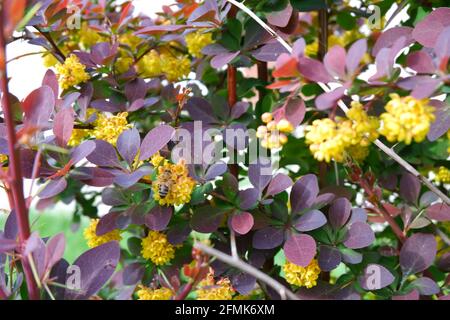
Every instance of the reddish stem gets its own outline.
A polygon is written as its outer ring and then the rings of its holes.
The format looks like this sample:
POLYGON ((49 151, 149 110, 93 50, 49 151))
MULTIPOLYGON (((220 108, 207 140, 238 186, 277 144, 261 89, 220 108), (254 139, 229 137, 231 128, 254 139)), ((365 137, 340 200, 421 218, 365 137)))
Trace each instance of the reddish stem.
MULTIPOLYGON (((6 42, 3 31, 4 21, 4 16, 5 12, 1 9, 0 14, 0 24, 1 28, 0 33, 0 89, 2 93, 2 105, 7 133, 7 137, 9 157, 8 184, 12 194, 13 203, 10 204, 11 209, 14 209, 17 219, 19 232, 19 241, 23 245, 30 235, 30 227, 28 217, 28 210, 24 199, 23 182, 23 178, 20 163, 21 165, 20 154, 17 145, 17 139, 10 100, 9 98, 8 81, 6 62, 6 42)), ((29 294, 29 298, 33 300, 39 299, 39 292, 26 256, 21 258, 29 294)))

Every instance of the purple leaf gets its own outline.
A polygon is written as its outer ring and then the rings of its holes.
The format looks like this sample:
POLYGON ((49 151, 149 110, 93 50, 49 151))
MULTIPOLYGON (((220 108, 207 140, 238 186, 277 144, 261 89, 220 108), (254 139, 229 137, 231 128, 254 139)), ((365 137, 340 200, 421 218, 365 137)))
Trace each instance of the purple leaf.
POLYGON ((330 75, 339 79, 343 79, 345 76, 345 66, 342 62, 346 60, 346 53, 345 49, 340 46, 335 45, 327 52, 324 58, 324 65, 326 69, 330 75))
POLYGON ((137 100, 144 100, 147 92, 147 86, 146 82, 142 79, 138 78, 128 83, 125 86, 125 94, 127 98, 130 102, 133 102, 137 100))
POLYGON ((53 266, 59 261, 63 258, 64 253, 66 244, 64 233, 59 233, 61 234, 56 235, 50 239, 47 243, 46 247, 45 262, 45 268, 43 268, 47 271, 50 271, 53 266))
POLYGON ((285 117, 292 125, 294 127, 298 126, 303 120, 306 112, 306 108, 303 99, 296 98, 294 99, 289 99, 288 103, 285 105, 284 114, 285 117))
POLYGON ((127 286, 133 286, 140 282, 141 281, 143 277, 145 272, 145 267, 141 264, 136 262, 126 266, 123 271, 123 284, 127 286))
POLYGON ((234 231, 240 235, 244 235, 248 233, 252 228, 254 224, 254 219, 252 215, 248 212, 240 212, 240 213, 233 215, 231 219, 231 225, 234 231))
POLYGON ((58 79, 56 75, 53 70, 49 69, 46 73, 43 79, 42 84, 43 86, 47 86, 51 88, 54 94, 54 101, 57 101, 59 93, 59 88, 58 79))
POLYGON ((427 277, 422 277, 415 280, 411 283, 411 286, 417 289, 421 295, 432 295, 440 293, 440 289, 436 282, 431 279, 427 277))
POLYGON ((260 193, 258 189, 254 188, 248 188, 248 189, 240 191, 239 191, 238 195, 239 207, 243 210, 248 210, 254 208, 260 196, 260 193))
POLYGON ((219 227, 222 221, 224 213, 223 211, 217 208, 208 206, 204 206, 196 209, 191 219, 191 226, 193 230, 203 233, 210 233, 216 231, 219 227))
POLYGON ((253 57, 260 61, 267 62, 271 62, 276 61, 277 58, 283 53, 288 53, 288 52, 284 46, 282 45, 277 41, 272 41, 253 51, 250 53, 254 56, 253 57))
POLYGON ((267 19, 270 24, 281 28, 286 27, 291 17, 293 10, 293 9, 289 2, 288 4, 283 10, 270 13, 267 15, 267 19))
POLYGON ((440 34, 437 39, 435 43, 434 50, 438 58, 442 61, 447 58, 450 57, 450 26, 447 26, 440 34))
POLYGON ((195 97, 191 97, 187 102, 185 108, 189 113, 189 114, 193 120, 197 120, 202 121, 206 124, 217 123, 218 121, 215 116, 211 105, 206 99, 195 97))
POLYGON ((255 287, 256 283, 256 278, 246 273, 241 273, 231 278, 233 288, 237 291, 242 295, 246 295, 250 293, 255 287))
POLYGON ((437 102, 436 104, 433 100, 433 105, 434 105, 436 109, 435 114, 436 119, 435 120, 431 125, 428 134, 427 133, 428 140, 433 141, 437 140, 439 138, 443 135, 448 131, 450 130, 450 107, 444 105, 444 106, 437 108, 436 106, 437 102))
POLYGON ((365 209, 361 208, 353 208, 352 211, 352 213, 349 220, 348 221, 348 225, 350 225, 353 223, 358 221, 362 222, 366 222, 367 220, 367 213, 365 209))
POLYGON ((247 102, 243 101, 239 101, 232 107, 230 116, 232 120, 233 119, 237 119, 241 117, 242 115, 246 113, 250 106, 251 105, 247 102))
POLYGON ((89 140, 82 142, 79 146, 75 147, 71 152, 71 158, 72 162, 75 166, 78 162, 84 159, 88 156, 95 150, 96 146, 95 142, 91 140, 89 140))
POLYGON ((406 240, 400 252, 400 263, 404 276, 421 272, 428 268, 433 262, 435 258, 436 254, 437 246, 435 238, 432 234, 416 233, 406 240))
POLYGON ((325 193, 318 195, 313 204, 313 207, 320 209, 325 206, 332 202, 334 200, 335 196, 333 193, 325 193))
POLYGON ((121 213, 115 212, 111 212, 101 217, 98 223, 95 231, 98 236, 101 236, 114 230, 118 228, 117 224, 117 220, 120 214, 121 213))
POLYGON ((299 231, 304 232, 314 230, 319 228, 326 224, 327 220, 325 216, 321 211, 317 210, 312 210, 303 214, 300 218, 295 221, 295 223, 294 227, 299 231))
POLYGON ((382 33, 378 38, 372 50, 372 55, 377 56, 380 51, 384 48, 391 48, 395 41, 401 37, 406 37, 407 45, 413 42, 411 35, 413 29, 409 27, 396 27, 387 30, 382 33))
POLYGON ((144 139, 141 146, 141 152, 139 158, 140 160, 144 160, 148 159, 163 148, 167 143, 171 140, 175 133, 175 129, 170 126, 166 125, 160 125, 149 132, 144 139))
POLYGON ((101 100, 96 100, 91 102, 91 107, 101 111, 114 113, 115 112, 121 111, 121 106, 111 101, 102 100, 100 99, 101 100))
MULTIPOLYGON (((18 244, 15 239, 10 239, 6 238, 2 232, 0 232, 0 254, 14 250, 18 245, 18 244)), ((2 272, 1 269, 0 272, 2 272)))
POLYGON ((115 179, 114 178, 114 183, 124 188, 129 188, 137 183, 142 178, 145 176, 152 174, 153 170, 150 166, 144 166, 139 168, 135 171, 131 173, 125 173, 117 175, 115 179))
POLYGON ((406 294, 397 294, 393 296, 392 295, 392 300, 419 300, 419 293, 417 289, 415 289, 410 292, 406 294))
POLYGON ((431 219, 443 222, 448 221, 450 221, 450 208, 447 204, 441 203, 437 203, 432 205, 426 209, 427 216, 431 219))
POLYGON ((450 25, 450 8, 441 7, 433 11, 417 24, 412 32, 412 35, 415 40, 424 46, 432 48, 434 47, 437 39, 440 34, 444 28, 450 25))
POLYGON ((352 45, 349 49, 345 60, 347 72, 348 75, 354 75, 355 72, 360 62, 367 51, 367 40, 365 39, 361 39, 352 44, 352 45))
POLYGON ((218 162, 210 166, 207 171, 204 177, 205 180, 208 181, 215 179, 217 176, 221 176, 222 175, 226 172, 228 167, 227 167, 226 163, 222 162, 218 162))
POLYGON ((321 245, 319 248, 318 262, 320 267, 322 271, 328 272, 333 270, 334 269, 340 264, 341 260, 341 254, 337 248, 330 246, 325 245, 321 245))
POLYGON ((188 224, 178 224, 176 225, 171 227, 167 233, 167 238, 169 242, 173 245, 175 245, 182 244, 189 236, 192 230, 191 229, 188 224))
POLYGON ((55 180, 51 180, 39 194, 40 199, 45 199, 53 197, 65 190, 67 186, 67 182, 65 178, 61 176, 61 178, 55 180))
POLYGON ((339 229, 345 225, 348 220, 350 216, 351 210, 351 204, 348 199, 344 198, 337 198, 332 204, 329 210, 329 213, 328 217, 331 225, 335 230, 339 229))
POLYGON ((238 52, 229 52, 220 54, 212 58, 210 64, 211 62, 211 66, 216 69, 220 69, 226 65, 230 62, 240 54, 240 51, 236 51, 238 52))
POLYGON ((331 108, 337 105, 337 102, 345 95, 346 87, 339 87, 332 91, 320 94, 316 99, 315 102, 316 107, 320 110, 326 110, 331 108))
POLYGON ((226 53, 230 52, 226 49, 226 48, 219 44, 215 43, 214 43, 204 47, 201 51, 204 55, 213 56, 226 53))
POLYGON ((310 235, 302 234, 293 235, 287 239, 284 245, 283 249, 287 259, 291 262, 297 265, 305 267, 311 262, 314 257, 316 253, 316 243, 314 239, 310 235))
POLYGON ((300 57, 298 60, 298 69, 301 74, 306 78, 311 81, 320 82, 326 83, 332 80, 330 76, 324 66, 320 61, 313 59, 305 57, 300 57))
POLYGON ((151 25, 153 26, 148 26, 141 29, 136 32, 135 31, 135 35, 146 34, 150 35, 154 34, 158 34, 170 32, 176 32, 186 28, 188 26, 184 25, 151 25))
POLYGON ((103 140, 95 140, 96 147, 94 151, 88 156, 87 155, 87 160, 96 165, 106 167, 121 167, 116 151, 112 145, 107 142, 103 140))
POLYGON ((282 192, 291 187, 293 183, 291 178, 285 174, 279 173, 271 180, 267 188, 266 195, 267 196, 273 196, 282 192))
POLYGON ((272 177, 272 170, 270 160, 266 158, 259 158, 257 161, 249 165, 248 172, 249 179, 253 186, 260 191, 264 190, 264 189, 269 183, 272 177))
POLYGON ((117 188, 107 188, 103 190, 102 195, 102 201, 105 205, 112 206, 117 206, 122 205, 127 203, 127 200, 121 190, 117 188))
POLYGON ((155 206, 145 217, 145 222, 146 226, 152 230, 159 231, 161 231, 165 229, 169 223, 172 216, 172 211, 173 211, 172 207, 160 206, 155 206))
POLYGON ((303 210, 311 207, 317 197, 319 190, 318 182, 316 176, 312 174, 307 174, 296 181, 292 189, 290 196, 290 200, 292 211, 292 213, 298 213, 303 210))
POLYGON ((80 283, 81 287, 79 291, 75 290, 66 289, 65 295, 65 299, 74 300, 84 300, 97 293, 104 285, 107 282, 114 272, 118 263, 120 256, 120 248, 118 242, 112 241, 89 250, 84 253, 74 262, 73 266, 78 266, 81 273, 81 278, 80 283))
POLYGON ((360 253, 348 248, 341 248, 340 251, 342 255, 342 259, 345 263, 352 264, 358 264, 362 262, 363 257, 360 253))
POLYGON ((267 227, 255 232, 253 236, 252 244, 255 249, 272 249, 277 247, 283 243, 284 237, 284 232, 281 228, 267 227))
POLYGON ((352 224, 349 229, 346 236, 344 243, 345 246, 352 249, 357 249, 366 247, 373 243, 375 239, 374 233, 371 228, 367 223, 357 221, 352 224))
POLYGON ((12 209, 7 218, 5 223, 4 230, 4 236, 8 239, 15 240, 17 239, 19 230, 18 231, 18 226, 16 214, 14 209, 12 209))
POLYGON ((404 173, 400 181, 400 194, 403 198, 404 199, 410 203, 416 203, 420 192, 421 185, 419 180, 413 175, 409 173, 404 173))
POLYGON ((39 127, 47 125, 51 115, 53 113, 55 104, 55 99, 53 91, 49 86, 43 86, 30 93, 22 103, 22 108, 25 114, 25 121, 29 123, 39 127))
POLYGON ((362 275, 359 279, 359 282, 362 288, 369 291, 374 290, 378 290, 383 288, 392 284, 395 278, 390 271, 383 266, 378 264, 369 264, 364 270, 362 275))

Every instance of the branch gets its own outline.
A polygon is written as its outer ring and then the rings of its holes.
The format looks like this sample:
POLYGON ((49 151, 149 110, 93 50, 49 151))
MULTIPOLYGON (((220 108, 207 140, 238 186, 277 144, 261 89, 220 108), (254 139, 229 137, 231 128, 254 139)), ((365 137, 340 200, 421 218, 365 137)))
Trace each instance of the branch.
MULTIPOLYGON (((15 126, 9 94, 7 69, 6 64, 6 40, 3 31, 5 11, 0 9, 0 89, 2 96, 2 105, 5 123, 7 131, 7 138, 9 158, 8 182, 12 195, 13 203, 10 203, 10 207, 13 208, 17 218, 19 233, 19 239, 22 244, 30 237, 30 227, 28 217, 28 210, 25 201, 23 187, 23 177, 21 167, 20 153, 17 147, 17 138, 15 130, 15 126)), ((30 299, 35 300, 39 299, 39 293, 29 264, 26 257, 22 257, 21 259, 30 299)))
MULTIPOLYGON (((441 191, 426 178, 422 176, 419 172, 390 148, 389 148, 378 139, 374 143, 380 149, 384 152, 390 157, 398 163, 406 170, 412 174, 416 177, 425 185, 432 191, 442 199, 446 204, 450 205, 450 198, 441 191)), ((291 46, 282 38, 270 27, 263 21, 259 18, 249 9, 244 5, 234 0, 225 0, 231 3, 245 12, 250 16, 257 22, 267 31, 272 34, 291 54, 293 50, 291 46)), ((346 114, 349 109, 342 100, 338 100, 338 105, 346 114)), ((325 84, 318 81, 318 85, 326 92, 333 91, 325 84)))
POLYGON ((58 60, 62 59, 61 63, 62 61, 63 63, 66 59, 66 57, 64 53, 62 52, 54 41, 49 32, 45 32, 40 29, 39 27, 35 26, 36 29, 41 35, 45 37, 50 44, 54 50, 55 52, 59 57, 55 56, 58 60))
POLYGON ((271 277, 252 266, 246 263, 239 258, 237 259, 213 248, 209 247, 204 244, 199 242, 195 242, 194 247, 199 250, 200 250, 209 255, 213 256, 222 261, 233 267, 237 268, 253 276, 259 280, 263 282, 277 291, 282 297, 285 296, 293 300, 299 300, 299 297, 297 296, 291 291, 286 287, 271 277))

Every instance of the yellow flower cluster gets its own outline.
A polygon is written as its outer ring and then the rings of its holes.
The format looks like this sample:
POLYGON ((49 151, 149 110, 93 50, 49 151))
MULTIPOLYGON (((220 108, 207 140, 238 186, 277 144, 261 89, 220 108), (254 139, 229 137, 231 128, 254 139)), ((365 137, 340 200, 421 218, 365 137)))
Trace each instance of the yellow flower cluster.
POLYGON ((156 154, 151 157, 150 162, 155 168, 159 166, 165 159, 165 158, 161 156, 159 152, 156 153, 156 154))
POLYGON ((129 71, 134 62, 134 60, 132 57, 126 56, 120 56, 116 61, 114 66, 115 66, 116 71, 120 74, 127 73, 125 72, 129 71))
POLYGON ((77 146, 87 138, 90 136, 91 132, 91 130, 87 129, 73 129, 71 136, 68 142, 68 146, 73 147, 77 146))
POLYGON ((43 58, 43 63, 46 68, 50 68, 53 67, 58 64, 58 60, 56 59, 52 53, 48 52, 44 54, 42 58, 43 58))
POLYGON ((152 261, 156 265, 164 265, 171 261, 174 257, 175 249, 173 245, 168 241, 166 235, 162 233, 155 231, 150 231, 147 237, 142 239, 142 248, 141 253, 144 258, 152 261))
POLYGON ((169 288, 163 287, 162 287, 158 289, 152 289, 141 285, 140 284, 139 289, 136 293, 138 297, 138 300, 170 300, 173 296, 173 292, 169 288))
POLYGON ((446 183, 450 183, 450 170, 447 168, 443 166, 442 165, 436 173, 435 181, 440 182, 446 184, 446 183))
POLYGON ((121 133, 125 131, 131 127, 127 120, 128 112, 123 112, 113 116, 107 116, 103 114, 99 113, 95 122, 94 123, 95 128, 92 130, 92 134, 95 138, 106 141, 113 145, 116 145, 117 140, 121 133))
POLYGON ((386 137, 391 142, 403 142, 406 144, 410 144, 413 140, 416 142, 420 142, 424 140, 430 128, 430 124, 435 120, 434 108, 428 104, 430 100, 426 99, 416 99, 410 96, 405 97, 401 97, 397 94, 390 94, 390 100, 385 107, 387 112, 381 114, 382 125, 379 132, 386 137))
POLYGON ((190 68, 191 62, 187 56, 175 56, 169 52, 160 54, 155 50, 153 50, 143 57, 137 64, 138 70, 142 75, 144 77, 150 78, 159 76, 164 74, 169 81, 177 81, 182 79, 186 77, 190 72, 190 68))
POLYGON ((206 46, 213 43, 212 33, 204 32, 201 30, 187 34, 185 38, 187 46, 188 52, 194 57, 201 57, 202 55, 201 50, 206 46))
POLYGON ((59 81, 60 86, 65 90, 84 82, 88 81, 90 78, 89 74, 85 71, 85 67, 79 60, 77 56, 72 54, 65 60, 64 64, 60 64, 56 66, 57 73, 59 81))
POLYGON ((368 154, 368 147, 378 136, 379 121, 376 117, 368 116, 360 103, 354 101, 351 108, 347 114, 347 118, 336 117, 336 121, 327 118, 313 121, 312 125, 306 127, 306 143, 310 146, 310 150, 317 160, 329 162, 333 159, 338 162, 343 162, 347 154, 358 161, 362 161, 368 154))
POLYGON ((120 241, 122 238, 120 232, 121 231, 117 229, 100 236, 96 234, 97 224, 98 226, 99 220, 100 219, 91 219, 89 226, 85 229, 83 233, 89 247, 92 248, 96 247, 105 243, 112 241, 120 241))
POLYGON ((154 195, 154 199, 161 205, 179 205, 187 203, 191 200, 191 194, 195 186, 195 182, 189 175, 188 169, 183 160, 182 160, 177 164, 172 164, 165 160, 163 164, 159 163, 160 164, 157 169, 158 175, 156 180, 152 184, 152 188, 154 195), (167 195, 161 195, 160 193, 161 188, 167 188, 167 195))
POLYGON ((8 159, 7 155, 1 154, 0 155, 0 163, 3 163, 7 161, 8 159))
POLYGON ((201 281, 197 290, 195 291, 197 296, 197 300, 232 300, 235 292, 231 285, 231 281, 227 278, 223 278, 216 282, 215 282, 214 278, 213 273, 209 273, 204 280, 201 281))
POLYGON ((297 265, 288 261, 287 260, 284 266, 283 265, 283 270, 285 274, 285 278, 288 283, 301 287, 303 286, 307 288, 311 288, 317 285, 317 280, 321 270, 316 259, 313 259, 308 266, 304 267, 297 265))
POLYGON ((256 136, 257 138, 261 139, 261 146, 267 149, 280 148, 288 142, 288 137, 285 135, 292 133, 294 129, 293 125, 286 119, 282 119, 277 122, 273 118, 272 113, 266 112, 261 117, 262 120, 266 125, 259 126, 257 129, 256 136))
POLYGON ((137 46, 141 43, 142 39, 138 37, 131 33, 124 33, 126 34, 122 34, 119 38, 119 42, 122 44, 126 45, 132 49, 134 51, 136 50, 137 46))
POLYGON ((105 41, 106 39, 99 34, 99 32, 89 27, 89 25, 87 22, 83 22, 81 26, 81 28, 79 32, 79 42, 84 49, 88 49, 90 48, 97 43, 105 41))

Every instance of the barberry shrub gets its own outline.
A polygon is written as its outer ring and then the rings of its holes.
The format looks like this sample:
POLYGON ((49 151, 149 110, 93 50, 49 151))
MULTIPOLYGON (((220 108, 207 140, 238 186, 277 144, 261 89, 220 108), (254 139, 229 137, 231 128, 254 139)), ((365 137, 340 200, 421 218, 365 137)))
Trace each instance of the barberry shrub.
POLYGON ((247 0, 244 4, 231 0, 176 0, 153 17, 134 11, 133 1, 93 0, 89 1, 19 0, 0 2, 0 68, 2 103, 0 119, 0 181, 11 207, 0 235, 0 299, 137 299, 142 300, 223 299, 449 299, 450 260, 449 155, 450 122, 448 61, 450 54, 450 10, 440 1, 353 1, 247 0), (6 44, 21 40, 40 47, 43 61, 48 70, 40 86, 21 101, 9 92, 7 66, 6 44), (45 211, 59 203, 74 204, 73 227, 88 225, 83 231, 85 243, 65 243, 70 229, 44 239, 28 212, 45 211), (72 262, 65 259, 68 250, 88 245, 89 249, 72 262), (24 191, 24 180, 36 187, 24 191))

